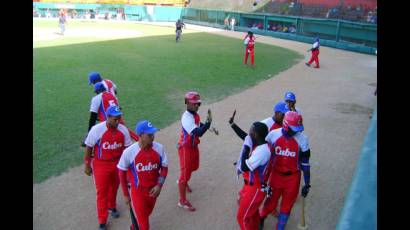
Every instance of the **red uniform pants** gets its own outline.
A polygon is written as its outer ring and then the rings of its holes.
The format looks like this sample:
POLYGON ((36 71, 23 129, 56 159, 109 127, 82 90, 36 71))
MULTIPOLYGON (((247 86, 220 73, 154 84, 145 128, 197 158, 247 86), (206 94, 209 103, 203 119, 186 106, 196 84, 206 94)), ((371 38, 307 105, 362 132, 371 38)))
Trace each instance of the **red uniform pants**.
POLYGON ((186 183, 190 180, 192 172, 197 170, 199 167, 199 151, 198 147, 187 147, 183 146, 178 149, 179 158, 180 162, 180 172, 179 183, 183 183, 186 182, 186 183))
POLYGON ((191 177, 192 172, 197 170, 199 167, 199 150, 197 146, 195 147, 183 146, 178 148, 178 151, 180 163, 180 176, 178 181, 179 187, 180 197, 180 201, 185 201, 186 199, 186 190, 187 184, 191 177))
POLYGON ((118 171, 117 167, 118 161, 107 161, 93 160, 92 163, 93 176, 97 194, 96 199, 98 220, 100 224, 106 223, 108 216, 108 209, 116 208, 116 201, 117 193, 120 181, 119 180, 118 171))
POLYGON ((246 48, 245 51, 245 55, 244 64, 247 64, 248 56, 250 53, 251 65, 254 65, 254 48, 246 48))
POLYGON ((260 213, 260 217, 266 217, 276 209, 279 198, 282 196, 282 199, 280 209, 280 213, 290 214, 292 208, 297 198, 299 192, 300 180, 301 175, 300 171, 293 174, 289 176, 284 176, 280 174, 275 171, 274 170, 270 176, 270 185, 272 188, 272 196, 266 199, 263 205, 263 207, 260 213))
POLYGON ((136 189, 134 188, 131 189, 131 203, 133 212, 135 217, 136 217, 136 221, 140 230, 148 230, 149 228, 149 217, 153 210, 156 202, 156 198, 149 196, 149 192, 152 188, 140 188, 140 187, 136 189))
POLYGON ((308 63, 309 65, 313 63, 314 60, 317 68, 321 67, 319 65, 319 59, 318 54, 319 56, 319 50, 313 50, 312 53, 312 55, 308 63))
POLYGON ((257 230, 259 225, 260 218, 259 213, 259 207, 262 203, 265 197, 265 193, 261 191, 261 187, 256 185, 247 185, 245 184, 242 189, 239 193, 239 206, 237 214, 237 221, 239 225, 241 230, 257 230))

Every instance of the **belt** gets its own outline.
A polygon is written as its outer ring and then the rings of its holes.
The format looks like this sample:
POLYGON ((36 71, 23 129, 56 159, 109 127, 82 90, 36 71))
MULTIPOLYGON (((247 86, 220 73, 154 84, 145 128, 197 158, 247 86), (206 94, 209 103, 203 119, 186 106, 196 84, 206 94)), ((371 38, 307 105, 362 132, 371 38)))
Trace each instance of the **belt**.
POLYGON ((247 185, 253 186, 254 183, 252 182, 248 182, 248 180, 244 179, 244 183, 247 185))
POLYGON ((295 172, 288 171, 286 172, 280 172, 275 170, 275 173, 276 171, 279 175, 284 176, 290 176, 294 174, 295 172))

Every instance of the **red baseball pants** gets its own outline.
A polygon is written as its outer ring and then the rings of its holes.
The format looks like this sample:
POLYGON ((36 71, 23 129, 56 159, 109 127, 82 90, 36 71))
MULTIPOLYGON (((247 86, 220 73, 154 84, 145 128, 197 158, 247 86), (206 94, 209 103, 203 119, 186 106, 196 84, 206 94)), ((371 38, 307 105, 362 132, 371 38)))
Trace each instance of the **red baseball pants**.
POLYGON ((131 188, 131 194, 130 192, 132 209, 135 217, 136 217, 136 221, 140 230, 148 230, 149 228, 149 217, 153 210, 156 202, 156 198, 149 196, 149 192, 152 188, 142 188, 138 187, 137 189, 133 188, 131 188))
POLYGON ((308 63, 309 65, 313 63, 314 60, 317 68, 321 67, 319 65, 319 59, 318 54, 319 56, 319 50, 314 50, 313 49, 311 58, 308 63))
POLYGON ((108 209, 116 208, 116 201, 117 193, 120 181, 119 180, 118 171, 117 167, 118 161, 105 161, 93 160, 92 163, 93 176, 97 194, 96 196, 97 210, 98 220, 100 224, 106 223, 108 216, 108 209))
POLYGON ((239 206, 237 214, 237 221, 239 225, 241 230, 257 230, 259 225, 260 218, 259 213, 259 207, 262 203, 265 197, 265 193, 261 191, 261 187, 254 185, 247 185, 245 184, 242 189, 239 193, 239 206))
POLYGON ((276 209, 279 199, 282 195, 282 199, 280 209, 280 213, 290 214, 292 208, 297 198, 299 192, 300 180, 301 176, 300 171, 289 176, 284 176, 274 171, 270 176, 270 185, 272 188, 272 196, 266 199, 263 205, 263 207, 260 213, 260 217, 266 217, 276 209))
POLYGON ((245 55, 244 64, 247 64, 247 62, 249 54, 250 54, 251 64, 252 65, 254 65, 254 49, 252 48, 246 48, 245 51, 245 55))
POLYGON ((178 147, 178 151, 180 163, 180 176, 178 182, 179 183, 180 201, 185 201, 186 199, 186 186, 191 177, 192 172, 198 170, 199 166, 199 151, 198 147, 189 147, 183 146, 179 148, 178 147))

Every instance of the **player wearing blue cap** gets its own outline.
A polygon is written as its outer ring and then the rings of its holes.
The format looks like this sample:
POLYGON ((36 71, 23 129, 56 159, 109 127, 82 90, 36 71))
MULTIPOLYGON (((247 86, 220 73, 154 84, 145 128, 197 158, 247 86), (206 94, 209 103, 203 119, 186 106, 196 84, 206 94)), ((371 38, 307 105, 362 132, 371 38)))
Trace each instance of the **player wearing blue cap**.
POLYGON ((108 217, 108 211, 111 210, 111 215, 115 218, 119 218, 119 213, 116 208, 116 197, 120 181, 119 181, 117 165, 125 148, 131 145, 131 138, 127 128, 124 125, 120 124, 122 113, 117 105, 112 105, 106 110, 107 120, 100 123, 92 127, 87 136, 85 142, 86 147, 84 159, 85 161, 85 174, 90 177, 92 174, 96 188, 97 213, 99 225, 99 230, 105 230, 108 217))
POLYGON ((139 141, 130 146, 124 151, 118 164, 119 174, 123 194, 127 205, 130 205, 131 211, 131 219, 132 221, 131 230, 149 230, 149 217, 152 212, 166 178, 168 170, 168 166, 167 155, 163 146, 157 142, 154 142, 154 134, 159 130, 148 121, 144 120, 137 123, 136 132, 139 136, 139 141), (131 184, 130 190, 128 189, 127 174, 131 184))
MULTIPOLYGON (((97 95, 93 97, 91 101, 90 112, 88 131, 95 125, 97 120, 101 121, 101 122, 106 120, 107 118, 107 112, 106 112, 109 106, 111 106, 115 105, 119 107, 120 107, 117 99, 112 93, 107 92, 105 87, 102 82, 97 82, 94 86, 94 91, 97 95)), ((134 140, 138 141, 138 136, 131 130, 129 130, 131 136, 134 140)), ((121 124, 125 125, 125 123, 123 119, 121 117, 120 122, 121 124)), ((85 145, 82 141, 81 146, 85 147, 85 145)))
POLYGON ((287 110, 297 112, 299 114, 301 114, 301 110, 295 107, 296 101, 296 97, 294 93, 289 91, 285 93, 284 100, 285 101, 287 106, 287 110))
MULTIPOLYGON (((268 132, 269 131, 282 127, 282 123, 284 116, 284 115, 288 110, 288 109, 285 102, 281 101, 275 105, 273 109, 274 113, 274 115, 265 119, 260 122, 264 123, 268 128, 268 132)), ((248 134, 244 131, 238 126, 234 123, 234 118, 236 114, 236 110, 235 110, 232 116, 229 120, 229 124, 230 124, 232 128, 238 136, 239 137, 243 140, 245 140, 245 138, 248 134)))
POLYGON ((117 87, 111 80, 102 78, 99 72, 90 72, 88 76, 89 81, 89 85, 93 84, 94 85, 99 82, 100 82, 103 84, 107 91, 111 93, 115 96, 117 95, 117 87))

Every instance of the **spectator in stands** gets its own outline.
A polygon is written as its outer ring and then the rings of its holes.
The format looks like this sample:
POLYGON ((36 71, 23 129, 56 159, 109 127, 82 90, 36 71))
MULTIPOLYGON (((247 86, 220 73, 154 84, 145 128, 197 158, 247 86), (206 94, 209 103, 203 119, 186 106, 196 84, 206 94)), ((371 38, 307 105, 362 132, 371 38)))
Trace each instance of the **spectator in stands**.
POLYGON ((377 24, 377 13, 374 13, 372 16, 371 21, 369 22, 376 24, 377 24))
POLYGON ((229 14, 224 20, 224 29, 228 30, 229 28, 229 14))
POLYGON ((231 20, 231 30, 234 31, 234 28, 236 21, 235 17, 232 17, 231 20))
POLYGON ((285 25, 282 30, 282 32, 283 32, 287 33, 288 31, 288 27, 285 25))
POLYGON ((293 25, 292 24, 289 28, 289 32, 292 33, 296 33, 296 27, 293 25))
POLYGON ((47 9, 46 14, 46 18, 50 18, 51 17, 51 13, 49 9, 47 9))
POLYGON ((263 30, 263 23, 261 22, 259 22, 257 26, 258 29, 263 30))
POLYGON ((281 32, 283 28, 281 24, 278 24, 276 28, 278 32, 281 32))

